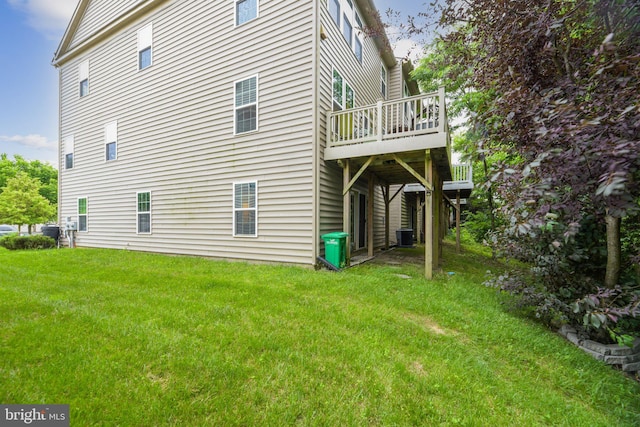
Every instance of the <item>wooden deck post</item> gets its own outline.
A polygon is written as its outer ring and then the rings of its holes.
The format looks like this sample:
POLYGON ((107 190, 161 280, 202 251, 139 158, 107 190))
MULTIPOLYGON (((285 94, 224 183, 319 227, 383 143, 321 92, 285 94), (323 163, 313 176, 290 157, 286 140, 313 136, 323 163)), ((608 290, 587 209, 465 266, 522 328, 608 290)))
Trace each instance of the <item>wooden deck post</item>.
POLYGON ((433 229, 432 234, 433 254, 433 270, 436 271, 439 265, 440 251, 440 210, 442 195, 442 187, 440 184, 438 174, 434 169, 432 164, 429 173, 428 179, 433 188, 431 201, 433 210, 432 221, 432 225, 433 229))
POLYGON ((368 248, 368 256, 373 258, 374 252, 374 194, 375 176, 371 172, 368 177, 368 181, 367 220, 367 234, 368 238, 367 242, 368 248))
POLYGON ((389 222, 390 220, 390 202, 391 204, 390 195, 390 188, 389 184, 385 184, 382 188, 383 195, 385 206, 385 250, 389 250, 390 226, 389 222))
POLYGON ((379 143, 380 142, 382 141, 383 133, 383 101, 379 100, 376 105, 376 139, 379 143))
POLYGON ((421 244, 421 236, 424 220, 422 213, 422 204, 420 195, 418 192, 416 202, 416 239, 418 244, 421 244))
MULTIPOLYGON (((443 181, 438 173, 438 181, 437 185, 438 191, 438 212, 439 218, 438 249, 438 260, 441 260, 443 257, 443 250, 444 244, 443 244, 446 233, 446 219, 445 202, 443 188, 443 181)), ((439 263, 438 266, 439 269, 439 263)))
MULTIPOLYGON (((429 189, 425 189, 425 246, 425 278, 429 279, 429 280, 433 278, 433 263, 434 257, 433 248, 433 196, 434 198, 433 191, 429 191, 429 189)), ((433 167, 430 150, 426 150, 425 155, 425 177, 428 182, 432 184, 433 174, 432 167, 433 167)))
POLYGON ((351 252, 350 231, 350 219, 351 215, 350 191, 348 191, 349 185, 351 180, 350 171, 350 159, 343 160, 343 231, 348 234, 346 241, 346 260, 347 266, 350 265, 351 252))
POLYGON ((461 252, 461 231, 460 226, 461 212, 461 201, 460 190, 457 190, 456 201, 456 209, 455 207, 456 213, 456 251, 459 255, 461 252))

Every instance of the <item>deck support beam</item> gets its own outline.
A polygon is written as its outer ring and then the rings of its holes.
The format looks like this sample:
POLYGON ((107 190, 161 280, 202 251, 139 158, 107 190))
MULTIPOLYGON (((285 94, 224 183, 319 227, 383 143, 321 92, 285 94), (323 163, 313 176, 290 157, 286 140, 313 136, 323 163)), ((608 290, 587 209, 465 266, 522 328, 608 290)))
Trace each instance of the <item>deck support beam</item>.
POLYGON ((350 230, 351 207, 350 198, 350 189, 353 184, 350 184, 351 179, 350 170, 351 163, 349 159, 342 160, 343 174, 343 231, 348 234, 346 240, 346 262, 348 267, 350 265, 351 253, 350 230))
MULTIPOLYGON (((422 213, 422 209, 424 205, 421 200, 420 194, 418 194, 416 204, 416 238, 418 245, 422 243, 421 239, 421 235, 424 224, 424 219, 422 213)), ((426 203, 426 196, 425 201, 426 203)))
POLYGON ((367 221, 367 233, 368 238, 367 240, 368 254, 369 258, 374 256, 374 201, 375 177, 373 173, 369 173, 368 180, 367 221))
MULTIPOLYGON (((425 213, 424 217, 425 221, 425 278, 431 280, 433 277, 434 255, 433 246, 433 194, 432 187, 425 185, 425 213)), ((433 164, 430 151, 428 149, 425 153, 425 181, 433 182, 433 164)))
POLYGON ((456 214, 456 251, 459 255, 461 252, 461 230, 460 226, 461 214, 461 199, 460 190, 457 190, 456 201, 456 209, 455 207, 456 214))
MULTIPOLYGON (((429 181, 423 177, 408 164, 395 154, 394 153, 393 158, 396 162, 402 166, 410 173, 424 186, 426 190, 432 191, 433 187, 429 181)), ((427 152, 431 152, 428 149, 427 152)))
POLYGON ((390 246, 390 204, 402 191, 407 184, 402 184, 396 192, 390 197, 390 184, 385 184, 380 186, 381 188, 385 205, 385 250, 388 250, 390 246))
POLYGON ((442 220, 441 222, 443 200, 442 195, 442 187, 439 176, 436 170, 432 166, 431 177, 429 181, 433 183, 434 190, 432 191, 433 213, 433 243, 434 247, 433 252, 433 267, 435 272, 438 269, 442 246, 441 243, 441 239, 443 236, 441 233, 442 220))
POLYGON ((389 184, 384 184, 386 185, 381 185, 382 195, 383 193, 383 198, 385 206, 385 215, 384 219, 385 229, 385 251, 389 249, 389 237, 390 227, 389 223, 390 219, 390 197, 389 199, 390 188, 389 184))
POLYGON ((370 156, 368 160, 363 165, 350 181, 344 186, 343 191, 343 196, 348 193, 363 173, 364 173, 374 160, 375 160, 376 156, 370 156))

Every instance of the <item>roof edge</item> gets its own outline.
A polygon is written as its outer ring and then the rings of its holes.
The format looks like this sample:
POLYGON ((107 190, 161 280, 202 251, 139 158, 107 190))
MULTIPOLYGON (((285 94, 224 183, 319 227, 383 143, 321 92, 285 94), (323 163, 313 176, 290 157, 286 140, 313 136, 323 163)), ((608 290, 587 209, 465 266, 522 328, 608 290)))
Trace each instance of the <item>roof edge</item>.
POLYGON ((380 53, 382 59, 387 67, 392 67, 396 65, 397 61, 390 43, 383 23, 381 18, 380 13, 372 0, 354 0, 363 15, 363 18, 367 26, 373 30, 369 35, 374 41, 380 53))
POLYGON ((53 66, 58 67, 113 34, 120 30, 133 21, 139 18, 168 0, 144 0, 140 1, 133 7, 129 9, 113 20, 104 25, 90 35, 78 45, 68 50, 70 44, 89 4, 90 0, 81 0, 64 35, 59 48, 56 52, 52 61, 53 66))
POLYGON ((52 63, 55 63, 56 59, 59 58, 61 52, 65 50, 69 45, 72 39, 72 35, 74 34, 78 27, 82 17, 83 17, 86 10, 90 1, 91 0, 80 0, 75 9, 71 19, 60 42, 52 60, 52 63))

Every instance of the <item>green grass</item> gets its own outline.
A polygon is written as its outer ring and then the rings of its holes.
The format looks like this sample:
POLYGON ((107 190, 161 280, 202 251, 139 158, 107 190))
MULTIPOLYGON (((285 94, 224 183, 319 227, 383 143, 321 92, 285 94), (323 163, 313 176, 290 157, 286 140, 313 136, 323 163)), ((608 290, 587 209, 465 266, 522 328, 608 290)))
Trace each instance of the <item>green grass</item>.
POLYGON ((429 282, 422 277, 422 264, 385 265, 372 262, 338 273, 285 266, 255 265, 121 251, 88 249, 10 252, 0 249, 0 403, 70 403, 72 425, 138 426, 269 425, 510 425, 623 426, 640 425, 640 385, 587 356, 545 328, 505 310, 502 296, 481 284, 487 271, 510 268, 491 261, 483 248, 470 247, 458 256, 446 245, 444 272, 429 282))

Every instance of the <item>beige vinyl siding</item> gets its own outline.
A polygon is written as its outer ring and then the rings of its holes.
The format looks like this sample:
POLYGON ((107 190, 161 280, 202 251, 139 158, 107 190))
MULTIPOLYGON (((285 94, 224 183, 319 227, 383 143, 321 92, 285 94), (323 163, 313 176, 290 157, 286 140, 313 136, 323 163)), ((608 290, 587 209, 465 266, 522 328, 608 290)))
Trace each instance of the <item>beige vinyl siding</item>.
POLYGON ((260 18, 235 28, 233 1, 178 1, 170 3, 108 40, 63 66, 61 73, 61 134, 75 134, 76 169, 61 172, 60 217, 73 216, 78 194, 91 199, 90 232, 78 237, 77 246, 125 248, 226 258, 313 264, 313 245, 312 106, 310 101, 313 91, 311 57, 313 34, 299 28, 312 28, 312 2, 297 2, 260 0, 260 18), (234 80, 259 75, 259 132, 233 136, 234 80), (233 182, 258 182, 258 237, 233 237, 233 182), (153 196, 152 235, 136 235, 136 195, 137 191, 150 191, 153 196), (136 30, 153 21, 153 65, 141 71, 137 69, 136 30), (103 126, 106 122, 118 120, 118 160, 104 162, 103 126), (91 96, 80 100, 76 97, 77 64, 86 58, 91 58, 91 96))
POLYGON ((389 99, 400 99, 404 97, 403 92, 404 78, 401 65, 399 62, 398 66, 392 68, 388 73, 388 85, 389 99))
POLYGON ((410 214, 410 209, 412 209, 415 207, 410 207, 408 204, 406 195, 404 193, 400 196, 402 196, 401 214, 401 228, 409 228, 410 224, 410 218, 411 212, 410 214))
MULTIPOLYGON (((390 202, 390 219, 389 223, 390 237, 390 244, 393 245, 396 240, 396 230, 406 227, 407 218, 406 215, 406 204, 403 190, 401 190, 399 194, 390 202)), ((390 198, 400 189, 401 185, 390 186, 390 198)))
POLYGON ((76 46, 88 37, 125 12, 133 7, 141 1, 139 0, 92 0, 88 5, 81 22, 72 39, 70 49, 76 46))
MULTIPOLYGON (((320 0, 321 23, 328 37, 321 42, 321 57, 319 87, 320 99, 320 118, 321 128, 320 167, 320 234, 343 229, 342 169, 333 161, 323 161, 323 155, 326 144, 326 113, 332 109, 332 75, 334 67, 355 91, 355 107, 374 104, 383 97, 380 91, 380 68, 382 60, 373 40, 369 37, 363 37, 363 62, 360 63, 329 14, 326 0, 320 0)), ((376 185, 374 204, 375 236, 375 244, 378 248, 384 244, 384 204, 380 187, 376 185)), ((362 177, 356 188, 366 194, 367 180, 362 177)))

